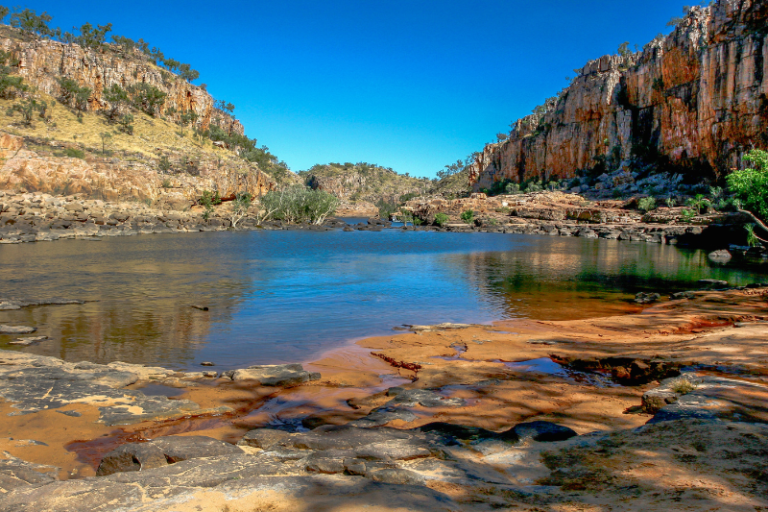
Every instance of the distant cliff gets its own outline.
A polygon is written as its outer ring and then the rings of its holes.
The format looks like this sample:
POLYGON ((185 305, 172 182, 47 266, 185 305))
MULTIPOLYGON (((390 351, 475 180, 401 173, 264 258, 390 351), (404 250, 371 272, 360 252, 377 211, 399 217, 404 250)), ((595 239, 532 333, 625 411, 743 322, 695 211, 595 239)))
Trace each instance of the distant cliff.
POLYGON ((26 37, 17 30, 6 26, 0 26, 0 49, 8 53, 17 64, 13 69, 14 73, 24 78, 25 82, 54 97, 62 95, 58 79, 69 78, 74 80, 82 87, 88 87, 92 91, 88 101, 88 110, 97 111, 108 108, 109 104, 103 97, 103 92, 115 83, 124 89, 140 83, 152 85, 167 95, 159 111, 171 121, 178 121, 182 113, 192 110, 197 114, 197 126, 204 129, 214 124, 228 132, 243 135, 244 131, 242 124, 229 114, 217 108, 215 100, 204 88, 191 84, 174 74, 157 66, 138 51, 126 53, 114 45, 107 45, 103 50, 96 50, 52 40, 26 37))
POLYGON ((605 56, 586 65, 567 89, 547 102, 537 113, 516 121, 508 140, 487 145, 471 168, 470 180, 475 190, 490 188, 494 182, 509 180, 572 178, 579 171, 603 172, 636 165, 651 165, 699 179, 719 177, 740 164, 742 154, 754 147, 768 148, 768 0, 719 0, 713 7, 693 7, 669 36, 657 38, 640 52, 605 56))

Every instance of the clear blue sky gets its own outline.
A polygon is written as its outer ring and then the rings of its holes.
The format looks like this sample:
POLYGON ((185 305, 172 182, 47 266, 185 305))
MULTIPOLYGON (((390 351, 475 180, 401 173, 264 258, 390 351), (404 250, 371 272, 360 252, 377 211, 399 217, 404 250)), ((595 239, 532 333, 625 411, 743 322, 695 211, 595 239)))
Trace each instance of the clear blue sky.
POLYGON ((141 37, 162 49, 167 57, 192 64, 215 97, 232 102, 249 135, 265 145, 295 171, 307 169, 315 163, 368 161, 416 175, 432 177, 443 166, 476 151, 519 118, 567 85, 564 78, 593 58, 612 52, 624 41, 642 46, 660 32, 668 33, 667 20, 682 13, 682 0, 648 0, 641 2, 606 0, 503 1, 499 0, 434 1, 430 0, 336 1, 277 0, 216 2, 193 0, 114 2, 44 0, 23 5, 55 16, 52 25, 68 29, 88 21, 94 24, 113 23, 113 33, 137 39, 141 37))

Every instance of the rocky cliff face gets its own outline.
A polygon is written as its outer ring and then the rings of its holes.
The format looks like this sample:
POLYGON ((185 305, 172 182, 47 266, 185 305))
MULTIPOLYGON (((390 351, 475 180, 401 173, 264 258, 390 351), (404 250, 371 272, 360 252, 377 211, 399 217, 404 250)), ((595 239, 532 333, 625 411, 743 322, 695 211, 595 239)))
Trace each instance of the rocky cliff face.
POLYGON ((171 73, 156 66, 138 53, 125 55, 112 48, 101 51, 83 48, 75 44, 66 44, 56 41, 41 39, 25 41, 14 28, 2 27, 0 34, 0 49, 10 54, 19 65, 12 70, 24 78, 27 83, 52 96, 59 97, 61 92, 58 80, 63 77, 77 81, 79 85, 90 88, 92 92, 88 102, 88 109, 95 112, 109 107, 109 103, 104 100, 103 91, 114 84, 126 88, 136 84, 144 83, 154 86, 167 95, 160 111, 165 113, 167 109, 175 109, 175 113, 168 117, 177 121, 182 112, 193 111, 198 115, 197 125, 203 129, 215 124, 229 133, 244 134, 243 125, 231 116, 216 108, 214 98, 202 88, 191 84, 171 73))
POLYGON ((547 101, 545 111, 517 121, 508 140, 486 146, 471 170, 471 182, 476 190, 490 188, 494 182, 509 180, 572 178, 579 170, 608 171, 639 164, 653 165, 700 178, 721 176, 730 169, 739 165, 743 154, 754 147, 768 148, 768 0, 719 0, 714 6, 706 8, 694 7, 670 35, 653 41, 638 54, 605 56, 586 65, 572 84, 557 97, 547 101))

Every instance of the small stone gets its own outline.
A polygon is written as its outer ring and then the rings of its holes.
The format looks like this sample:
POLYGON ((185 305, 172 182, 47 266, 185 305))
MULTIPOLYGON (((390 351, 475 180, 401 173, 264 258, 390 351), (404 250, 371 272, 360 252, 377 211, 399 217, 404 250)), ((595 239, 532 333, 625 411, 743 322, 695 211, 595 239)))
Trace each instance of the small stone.
POLYGON ((215 366, 215 363, 206 361, 207 362, 203 362, 199 364, 202 366, 205 366, 210 367, 215 366))
POLYGON ((206 371, 202 372, 203 376, 207 378, 214 378, 218 377, 218 372, 214 371, 206 371))
POLYGON ((731 253, 727 250, 718 250, 708 254, 708 257, 711 261, 719 263, 726 263, 732 259, 731 253))

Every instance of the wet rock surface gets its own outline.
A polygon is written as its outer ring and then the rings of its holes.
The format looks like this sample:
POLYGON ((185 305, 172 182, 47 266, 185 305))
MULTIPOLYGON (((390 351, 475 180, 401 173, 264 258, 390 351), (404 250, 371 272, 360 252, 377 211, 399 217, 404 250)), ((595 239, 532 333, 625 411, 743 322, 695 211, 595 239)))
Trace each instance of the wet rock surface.
POLYGON ((230 378, 233 382, 240 382, 249 381, 256 385, 266 386, 285 387, 294 386, 320 379, 320 374, 315 372, 306 372, 301 364, 287 364, 285 365, 268 365, 252 366, 245 369, 232 370, 224 372, 222 376, 230 378))

